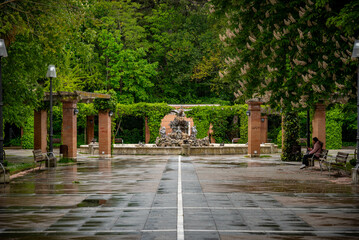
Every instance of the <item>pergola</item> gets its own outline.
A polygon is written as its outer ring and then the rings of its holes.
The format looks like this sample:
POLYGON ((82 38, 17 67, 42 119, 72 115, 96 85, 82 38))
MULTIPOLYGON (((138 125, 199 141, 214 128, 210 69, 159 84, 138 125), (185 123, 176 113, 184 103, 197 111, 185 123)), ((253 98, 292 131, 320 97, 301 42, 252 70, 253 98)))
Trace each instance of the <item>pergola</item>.
MULTIPOLYGON (((62 138, 62 144, 67 146, 68 150, 68 155, 64 157, 76 159, 77 157, 77 103, 91 103, 95 98, 110 99, 111 96, 107 94, 95 93, 78 91, 72 92, 67 92, 59 91, 53 93, 53 100, 62 102, 63 106, 62 138)), ((111 155, 111 117, 109 114, 109 110, 99 112, 99 146, 100 156, 107 157, 111 155)), ((43 153, 47 152, 47 110, 39 110, 34 112, 34 149, 41 149, 43 153)), ((94 116, 89 116, 87 123, 88 139, 92 139, 94 134, 94 122, 93 120, 94 116)), ((50 101, 50 92, 45 93, 44 101, 50 101)))

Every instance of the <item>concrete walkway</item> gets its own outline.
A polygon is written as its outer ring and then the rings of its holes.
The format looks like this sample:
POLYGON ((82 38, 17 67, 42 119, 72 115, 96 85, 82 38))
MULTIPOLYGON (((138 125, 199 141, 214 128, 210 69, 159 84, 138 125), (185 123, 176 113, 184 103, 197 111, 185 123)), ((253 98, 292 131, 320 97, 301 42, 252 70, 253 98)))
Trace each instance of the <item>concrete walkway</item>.
MULTIPOLYGON (((352 184, 348 176, 341 177, 329 176, 328 172, 321 174, 318 168, 299 170, 300 163, 282 163, 278 154, 269 157, 253 159, 242 156, 195 156, 191 157, 175 156, 118 156, 103 161, 88 155, 80 155, 77 164, 32 172, 13 179, 10 185, 0 187, 0 239, 339 239, 356 239, 359 235, 359 187, 352 184)), ((28 152, 19 149, 18 156, 28 159, 28 152)))

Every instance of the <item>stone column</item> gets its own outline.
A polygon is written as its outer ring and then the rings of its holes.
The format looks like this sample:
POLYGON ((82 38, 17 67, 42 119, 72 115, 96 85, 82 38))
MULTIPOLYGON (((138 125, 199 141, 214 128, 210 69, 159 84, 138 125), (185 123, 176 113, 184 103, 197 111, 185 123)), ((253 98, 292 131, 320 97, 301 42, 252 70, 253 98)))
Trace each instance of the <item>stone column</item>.
POLYGON ((148 124, 148 117, 145 117, 145 142, 146 144, 149 143, 150 139, 150 132, 148 124))
POLYGON ((323 141, 323 147, 325 150, 326 142, 326 106, 323 104, 316 104, 315 109, 314 118, 313 116, 312 124, 313 128, 312 137, 317 137, 322 143, 323 141))
POLYGON ((63 156, 69 158, 76 159, 77 157, 77 115, 75 115, 74 111, 77 107, 77 100, 66 100, 62 101, 63 105, 63 118, 62 129, 63 145, 67 145, 68 147, 68 156, 63 156))
POLYGON ((261 133, 261 115, 260 108, 261 102, 252 101, 248 101, 250 102, 247 102, 250 115, 248 118, 248 155, 251 157, 259 157, 260 153, 261 133))
POLYGON ((34 150, 39 149, 44 153, 48 152, 47 151, 47 111, 45 110, 41 110, 39 111, 34 111, 34 150))
POLYGON ((90 144, 94 137, 94 129, 95 125, 94 120, 94 116, 87 116, 86 134, 86 143, 89 144, 90 144))
POLYGON ((266 116, 261 116, 261 143, 265 143, 269 142, 267 141, 268 135, 268 117, 266 116))
POLYGON ((107 111, 99 111, 99 155, 104 158, 111 157, 111 118, 109 115, 109 110, 107 111))

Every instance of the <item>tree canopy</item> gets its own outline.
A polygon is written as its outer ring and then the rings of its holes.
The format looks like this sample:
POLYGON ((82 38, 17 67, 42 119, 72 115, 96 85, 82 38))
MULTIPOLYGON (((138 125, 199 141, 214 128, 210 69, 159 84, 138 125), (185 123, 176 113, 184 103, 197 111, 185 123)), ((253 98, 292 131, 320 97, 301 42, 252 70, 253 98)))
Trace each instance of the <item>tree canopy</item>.
POLYGON ((359 38, 356 23, 359 19, 359 12, 358 3, 354 1, 323 0, 314 2, 310 0, 303 1, 269 0, 240 0, 232 1, 212 0, 214 11, 218 14, 225 14, 227 18, 227 24, 219 37, 225 46, 226 58, 226 66, 220 74, 221 78, 230 79, 237 89, 235 94, 238 99, 242 100, 254 97, 260 97, 274 107, 291 110, 307 108, 318 102, 327 100, 332 101, 346 102, 351 98, 355 97, 355 68, 358 61, 350 58, 355 38, 359 38))

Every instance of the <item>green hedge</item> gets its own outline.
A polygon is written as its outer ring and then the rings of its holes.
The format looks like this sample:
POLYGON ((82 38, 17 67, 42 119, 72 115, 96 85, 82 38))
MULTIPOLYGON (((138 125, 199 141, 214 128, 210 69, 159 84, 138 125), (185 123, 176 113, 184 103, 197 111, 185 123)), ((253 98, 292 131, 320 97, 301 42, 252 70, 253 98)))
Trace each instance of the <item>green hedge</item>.
POLYGON ((34 147, 34 116, 30 116, 26 121, 24 128, 24 133, 21 140, 22 142, 22 148, 27 149, 33 149, 34 147))
MULTIPOLYGON (((117 104, 116 109, 116 113, 112 119, 117 122, 122 118, 128 116, 138 117, 143 118, 143 121, 145 121, 146 116, 148 120, 148 124, 151 135, 150 139, 150 143, 154 143, 156 139, 159 134, 159 130, 161 126, 161 121, 165 115, 169 114, 173 108, 164 103, 139 103, 133 104, 128 105, 122 104, 117 104)), ((145 134, 145 131, 142 132, 145 134)))
POLYGON ((342 110, 338 107, 325 112, 326 113, 326 149, 341 149, 342 147, 342 128, 344 116, 342 110))
POLYGON ((298 154, 293 154, 293 146, 299 145, 298 139, 299 133, 299 120, 298 113, 294 111, 289 112, 285 113, 284 118, 284 123, 283 127, 284 133, 284 138, 281 159, 283 161, 300 161, 302 157, 300 153, 298 154))
POLYGON ((187 117, 193 118, 194 124, 196 127, 198 132, 197 134, 197 138, 202 138, 207 136, 210 125, 211 123, 213 126, 213 136, 217 143, 224 142, 231 142, 232 138, 236 137, 240 137, 240 143, 246 143, 248 140, 248 118, 246 114, 248 107, 247 105, 234 105, 232 106, 203 106, 193 107, 191 111, 186 112, 187 117), (234 120, 237 115, 238 119, 237 124, 234 120))

